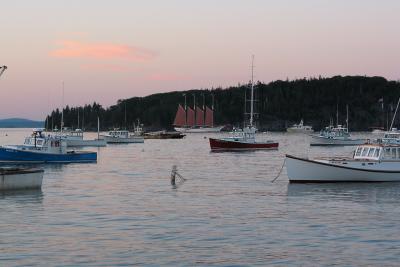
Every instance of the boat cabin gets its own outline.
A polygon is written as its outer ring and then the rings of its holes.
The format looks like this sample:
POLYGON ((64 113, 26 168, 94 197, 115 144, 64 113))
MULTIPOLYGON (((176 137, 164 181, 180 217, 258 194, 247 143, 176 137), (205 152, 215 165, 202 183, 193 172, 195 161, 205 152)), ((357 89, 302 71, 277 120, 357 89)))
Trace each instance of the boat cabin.
POLYGON ((21 148, 25 150, 38 150, 50 152, 61 151, 65 151, 66 149, 66 142, 58 137, 50 136, 51 135, 46 136, 43 132, 45 130, 41 129, 35 129, 31 135, 31 136, 26 137, 23 144, 21 148))
POLYGON ((328 138, 346 138, 350 136, 350 135, 347 128, 346 127, 342 127, 342 125, 337 125, 337 127, 330 126, 325 128, 325 129, 320 132, 320 136, 328 138))
POLYGON ((354 159, 359 160, 376 160, 374 161, 381 160, 394 160, 399 161, 400 159, 400 146, 396 145, 387 146, 383 145, 361 145, 356 148, 354 155, 354 159))
POLYGON ((400 144, 400 132, 395 128, 394 127, 391 131, 385 132, 383 138, 377 141, 381 141, 382 143, 391 144, 400 144))
POLYGON ((129 131, 125 130, 112 130, 114 131, 110 131, 109 134, 110 137, 121 138, 128 138, 129 136, 129 131))

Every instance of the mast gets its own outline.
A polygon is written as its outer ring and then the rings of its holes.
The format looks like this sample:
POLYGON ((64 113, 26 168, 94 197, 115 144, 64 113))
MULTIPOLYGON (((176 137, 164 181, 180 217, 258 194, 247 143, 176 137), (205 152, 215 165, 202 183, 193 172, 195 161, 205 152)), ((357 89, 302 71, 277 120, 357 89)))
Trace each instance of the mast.
POLYGON ((193 94, 194 101, 193 105, 194 115, 194 126, 196 126, 196 101, 195 94, 193 94))
POLYGON ((80 124, 79 126, 80 120, 79 115, 80 111, 79 113, 80 109, 79 106, 77 110, 78 116, 78 123, 77 127, 79 130, 79 128, 80 124))
POLYGON ((389 130, 390 132, 392 129, 392 128, 396 115, 400 102, 400 98, 399 96, 399 100, 398 100, 394 115, 393 116, 391 124, 389 130))
POLYGON ((254 109, 253 105, 254 97, 254 64, 254 55, 252 55, 252 61, 251 78, 251 93, 250 106, 251 104, 250 111, 250 127, 254 126, 253 125, 253 121, 254 109))
POLYGON ((338 126, 338 103, 337 101, 337 105, 336 118, 336 126, 338 126))
POLYGON ((187 124, 187 104, 186 97, 186 93, 183 94, 184 98, 184 103, 185 117, 185 125, 184 125, 186 128, 187 124))
POLYGON ((205 95, 203 92, 203 108, 202 106, 203 114, 203 128, 205 125, 206 112, 205 107, 205 95))
POLYGON ((125 131, 127 128, 127 120, 126 107, 126 101, 124 102, 125 106, 125 131))
POLYGON ((62 107, 61 122, 61 133, 63 132, 64 122, 64 114, 63 116, 64 108, 64 80, 62 83, 62 107))
POLYGON ((346 125, 347 129, 347 132, 349 132, 349 128, 348 113, 348 104, 346 104, 346 121, 347 127, 346 125))
POLYGON ((99 116, 97 116, 97 128, 98 138, 96 139, 100 139, 99 136, 100 128, 99 124, 100 124, 99 120, 99 116))
POLYGON ((83 106, 83 110, 82 114, 83 112, 82 117, 82 131, 84 131, 84 108, 83 106))

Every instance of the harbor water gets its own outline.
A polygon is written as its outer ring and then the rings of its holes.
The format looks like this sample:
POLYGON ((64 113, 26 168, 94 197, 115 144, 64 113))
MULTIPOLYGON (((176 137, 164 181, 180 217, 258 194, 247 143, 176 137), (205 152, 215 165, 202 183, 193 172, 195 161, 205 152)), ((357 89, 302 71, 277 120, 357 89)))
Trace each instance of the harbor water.
MULTIPOLYGON (((181 140, 145 140, 145 144, 127 144, 85 149, 98 152, 98 164, 40 165, 45 169, 42 190, 0 193, 0 266, 194 266, 332 266, 396 266, 400 257, 400 183, 368 183, 288 184, 285 167, 276 182, 271 183, 281 169, 285 154, 317 156, 350 155, 353 147, 309 147, 309 136, 302 134, 273 133, 259 136, 279 141, 279 150, 270 151, 211 153, 207 138, 221 134, 192 134, 181 140), (171 187, 170 174, 173 164, 187 181, 177 187, 171 187)), ((0 134, 0 145, 22 143, 25 136, 30 134, 30 129, 1 129, 0 134)), ((355 137, 374 137, 365 133, 357 133, 355 137)), ((94 133, 84 137, 94 139, 94 133)))

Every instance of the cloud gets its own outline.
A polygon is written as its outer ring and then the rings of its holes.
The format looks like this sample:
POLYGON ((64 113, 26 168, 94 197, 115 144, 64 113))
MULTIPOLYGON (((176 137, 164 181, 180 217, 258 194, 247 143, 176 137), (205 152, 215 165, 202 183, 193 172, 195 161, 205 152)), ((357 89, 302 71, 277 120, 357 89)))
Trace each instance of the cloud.
POLYGON ((149 81, 150 80, 157 81, 175 81, 188 80, 189 78, 189 77, 182 75, 170 74, 162 73, 158 73, 156 74, 152 74, 148 76, 149 81))
POLYGON ((99 59, 107 60, 110 59, 122 59, 132 61, 142 62, 151 60, 155 58, 155 53, 147 49, 141 48, 134 46, 117 44, 103 43, 86 43, 78 41, 67 40, 65 41, 61 41, 60 43, 62 47, 54 50, 50 52, 50 56, 54 57, 67 58, 76 58, 99 59))

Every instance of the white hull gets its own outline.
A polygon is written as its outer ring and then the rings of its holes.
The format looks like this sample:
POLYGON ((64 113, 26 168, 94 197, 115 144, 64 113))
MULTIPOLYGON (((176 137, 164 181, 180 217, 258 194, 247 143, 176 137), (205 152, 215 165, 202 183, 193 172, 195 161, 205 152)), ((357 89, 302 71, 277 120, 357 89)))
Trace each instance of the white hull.
POLYGON ((132 136, 127 138, 119 137, 106 136, 102 136, 108 144, 109 143, 144 143, 144 137, 142 136, 132 136))
POLYGON ((6 171, 0 173, 0 191, 11 190, 34 189, 40 189, 42 185, 43 174, 43 170, 28 171, 22 170, 20 171, 6 171))
POLYGON ((205 127, 195 128, 191 128, 175 127, 174 129, 179 132, 186 133, 205 133, 220 132, 223 127, 224 126, 221 126, 217 127, 205 127))
POLYGON ((294 128, 287 128, 287 132, 290 133, 312 133, 315 131, 311 130, 304 129, 294 128))
POLYGON ((365 139, 344 139, 328 138, 317 136, 311 136, 310 146, 328 146, 332 145, 343 146, 354 146, 363 144, 367 143, 365 139))
POLYGON ((68 140, 67 138, 67 146, 70 147, 81 147, 85 146, 98 147, 102 147, 106 146, 107 143, 105 139, 101 139, 85 140, 68 140))
POLYGON ((287 155, 286 158, 286 162, 287 174, 290 182, 394 182, 400 181, 400 162, 379 162, 381 161, 367 163, 360 161, 339 161, 334 164, 328 161, 303 159, 287 155))

